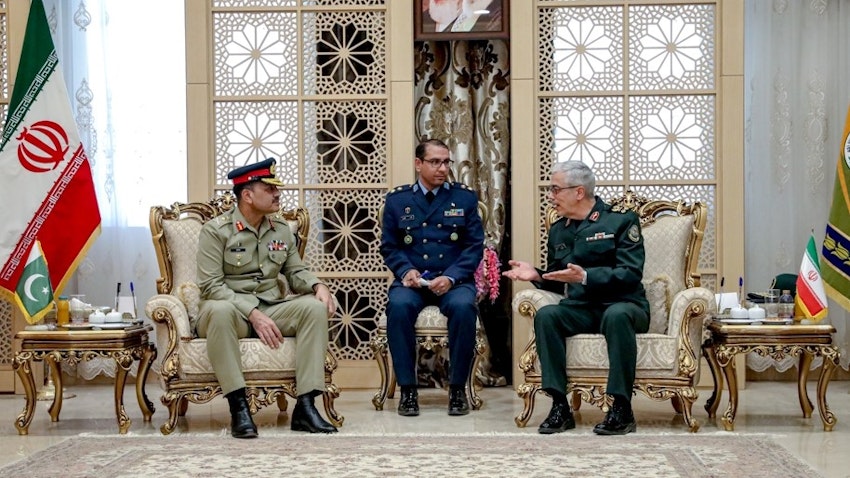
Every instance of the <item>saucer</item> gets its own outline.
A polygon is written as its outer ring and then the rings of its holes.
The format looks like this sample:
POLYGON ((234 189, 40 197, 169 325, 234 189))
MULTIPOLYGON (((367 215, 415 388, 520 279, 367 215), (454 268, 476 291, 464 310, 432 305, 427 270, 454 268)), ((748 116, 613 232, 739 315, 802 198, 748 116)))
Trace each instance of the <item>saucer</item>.
POLYGON ((70 330, 87 330, 92 328, 93 324, 87 322, 83 323, 71 323, 63 325, 58 325, 59 328, 64 328, 70 330))
POLYGON ((724 324, 747 325, 751 324, 755 322, 761 322, 764 320, 762 319, 738 318, 722 318, 718 320, 724 324))
POLYGON ((768 319, 761 319, 762 324, 767 325, 788 325, 793 324, 794 320, 790 318, 772 318, 768 319))
POLYGON ((108 323, 97 324, 93 324, 94 329, 108 330, 119 329, 123 329, 132 326, 133 324, 124 323, 122 322, 114 323, 108 323))

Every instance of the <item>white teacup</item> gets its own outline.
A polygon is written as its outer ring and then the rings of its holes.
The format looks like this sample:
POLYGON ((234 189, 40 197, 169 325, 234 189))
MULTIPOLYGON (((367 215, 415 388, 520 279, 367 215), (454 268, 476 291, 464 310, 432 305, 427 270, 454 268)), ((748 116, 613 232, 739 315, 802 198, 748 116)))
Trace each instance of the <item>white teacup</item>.
POLYGON ((118 323, 122 322, 123 318, 122 314, 119 312, 113 311, 105 315, 105 322, 108 323, 118 323))
POLYGON ((90 323, 97 324, 101 324, 106 322, 106 315, 101 311, 98 310, 90 314, 88 319, 90 323))

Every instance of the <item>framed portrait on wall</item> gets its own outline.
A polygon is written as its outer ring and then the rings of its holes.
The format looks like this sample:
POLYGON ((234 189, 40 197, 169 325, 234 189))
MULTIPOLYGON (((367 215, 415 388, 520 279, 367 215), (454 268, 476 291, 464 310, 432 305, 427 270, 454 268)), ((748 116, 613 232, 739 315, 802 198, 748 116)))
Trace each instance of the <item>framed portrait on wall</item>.
POLYGON ((509 0, 414 0, 414 40, 421 40, 493 39, 507 39, 509 35, 509 0))

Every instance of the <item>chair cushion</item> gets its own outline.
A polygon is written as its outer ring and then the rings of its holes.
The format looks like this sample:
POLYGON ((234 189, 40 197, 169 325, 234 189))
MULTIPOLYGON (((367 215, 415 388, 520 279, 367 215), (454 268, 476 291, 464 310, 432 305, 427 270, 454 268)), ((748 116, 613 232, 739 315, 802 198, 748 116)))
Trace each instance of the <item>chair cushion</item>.
POLYGON ((644 245, 646 254, 643 278, 650 281, 666 274, 670 279, 669 295, 672 296, 686 288, 684 275, 686 269, 685 256, 693 229, 694 218, 691 214, 687 216, 664 216, 657 219, 654 223, 643 228, 644 245))
MULTIPOLYGON (((678 350, 679 338, 661 334, 637 334, 637 377, 648 376, 657 376, 661 373, 668 373, 672 376, 675 375, 674 365, 678 363, 678 350)), ((568 373, 573 376, 597 376, 607 374, 609 366, 607 351, 607 345, 603 336, 599 334, 582 334, 566 339, 568 373)))
MULTIPOLYGON (((294 378, 296 358, 296 338, 285 337, 280 347, 276 349, 263 345, 259 339, 252 338, 239 340, 239 345, 242 361, 242 368, 246 379, 271 379, 276 380, 289 376, 284 372, 289 371, 294 378)), ((179 345, 180 366, 179 375, 181 379, 198 380, 216 380, 207 352, 207 340, 202 338, 196 338, 189 341, 181 341, 179 345)))
MULTIPOLYGON (((163 230, 169 249, 173 274, 172 281, 172 286, 188 283, 195 283, 197 278, 197 259, 199 236, 202 225, 201 221, 195 218, 188 217, 180 220, 163 220, 163 230)), ((172 294, 176 294, 176 288, 172 287, 172 294)))
POLYGON ((650 322, 648 332, 650 333, 663 334, 667 333, 668 327, 671 298, 670 292, 672 279, 666 274, 648 280, 644 279, 644 285, 646 292, 646 297, 650 306, 650 322))

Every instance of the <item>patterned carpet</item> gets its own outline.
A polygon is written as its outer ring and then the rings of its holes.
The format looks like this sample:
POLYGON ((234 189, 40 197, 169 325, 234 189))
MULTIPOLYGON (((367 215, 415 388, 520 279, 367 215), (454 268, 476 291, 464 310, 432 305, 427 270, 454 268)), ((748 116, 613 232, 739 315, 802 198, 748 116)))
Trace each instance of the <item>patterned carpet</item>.
POLYGON ((236 440, 226 436, 83 436, 73 437, 20 461, 0 468, 0 477, 180 477, 319 476, 350 477, 385 476, 504 476, 685 477, 763 476, 808 477, 819 476, 814 470, 765 436, 728 434, 646 435, 636 434, 620 437, 598 437, 592 434, 568 434, 545 436, 534 434, 415 435, 357 436, 342 434, 322 436, 282 433, 276 436, 266 434, 257 440, 236 440))

